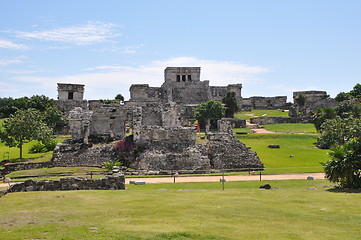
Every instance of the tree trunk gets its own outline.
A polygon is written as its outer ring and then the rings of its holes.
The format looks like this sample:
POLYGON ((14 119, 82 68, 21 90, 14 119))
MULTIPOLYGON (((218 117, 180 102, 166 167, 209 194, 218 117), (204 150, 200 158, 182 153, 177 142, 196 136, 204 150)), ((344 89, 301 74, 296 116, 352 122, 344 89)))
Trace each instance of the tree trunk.
POLYGON ((19 147, 20 151, 20 157, 21 161, 23 157, 22 154, 22 146, 23 148, 22 143, 19 147))

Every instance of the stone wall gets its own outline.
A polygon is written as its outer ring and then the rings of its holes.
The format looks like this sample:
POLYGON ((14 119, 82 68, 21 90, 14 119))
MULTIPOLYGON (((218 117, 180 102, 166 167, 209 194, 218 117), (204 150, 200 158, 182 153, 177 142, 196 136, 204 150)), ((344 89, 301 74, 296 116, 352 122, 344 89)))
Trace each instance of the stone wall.
POLYGON ((3 171, 5 174, 5 175, 11 172, 16 171, 26 170, 33 169, 46 168, 50 168, 55 166, 54 162, 49 161, 49 162, 34 163, 30 162, 20 163, 13 163, 4 165, 4 167, 3 171))
POLYGON ((242 109, 244 110, 263 109, 261 110, 267 109, 271 110, 282 109, 289 109, 291 105, 287 103, 287 98, 286 96, 266 97, 258 97, 254 96, 256 97, 244 98, 242 100, 242 109))
POLYGON ((231 84, 227 86, 210 86, 210 90, 212 95, 212 99, 218 101, 222 102, 223 97, 225 96, 227 92, 233 92, 235 93, 235 97, 240 107, 241 105, 242 107, 242 99, 241 94, 242 84, 231 84))
POLYGON ((87 108, 88 110, 88 103, 86 100, 78 101, 60 100, 56 100, 55 103, 59 110, 66 114, 70 112, 72 110, 77 107, 80 107, 86 110, 87 108))
POLYGON ((147 84, 132 84, 130 88, 130 99, 128 103, 126 104, 130 104, 134 101, 133 106, 135 103, 148 102, 158 102, 163 100, 163 91, 161 88, 157 87, 151 87, 147 84))
POLYGON ((318 108, 331 107, 337 107, 337 103, 336 99, 328 98, 327 93, 326 91, 299 91, 293 93, 294 103, 294 105, 290 108, 290 112, 289 115, 293 117, 296 116, 311 116, 318 108), (297 101, 297 98, 301 95, 305 96, 304 97, 304 103, 297 101))
POLYGON ((192 127, 165 128, 156 126, 142 126, 140 130, 139 136, 135 142, 137 145, 157 147, 155 146, 161 146, 162 148, 166 148, 170 150, 176 150, 174 149, 184 148, 195 144, 196 138, 196 129, 192 127))
POLYGON ((112 144, 104 144, 91 146, 86 144, 80 143, 58 143, 54 151, 53 158, 52 163, 53 161, 54 166, 66 166, 71 167, 78 166, 101 167, 103 166, 103 162, 114 161, 118 158, 112 144))
POLYGON ((236 138, 229 134, 223 134, 219 133, 217 134, 212 134, 212 136, 209 136, 209 141, 207 145, 207 153, 209 160, 210 167, 213 169, 228 169, 230 170, 235 169, 248 168, 256 170, 257 169, 262 169, 263 171, 264 165, 260 160, 256 152, 246 147, 246 145, 236 139, 236 138))
POLYGON ((260 117, 250 118, 250 122, 253 124, 265 125, 270 124, 292 123, 311 123, 311 118, 309 117, 279 117, 275 116, 277 117, 260 117))
POLYGON ((38 181, 28 180, 22 183, 16 184, 11 186, 7 191, 7 193, 18 192, 43 191, 53 191, 76 190, 120 190, 125 189, 125 179, 124 175, 120 175, 116 176, 109 176, 104 178, 96 179, 90 179, 77 177, 63 178, 59 180, 50 180, 38 181))
POLYGON ((98 137, 96 138, 111 139, 120 139, 125 137, 127 127, 132 128, 133 116, 133 107, 126 106, 118 104, 102 104, 95 107, 95 102, 89 105, 92 112, 92 123, 90 127, 90 134, 91 138, 98 137))

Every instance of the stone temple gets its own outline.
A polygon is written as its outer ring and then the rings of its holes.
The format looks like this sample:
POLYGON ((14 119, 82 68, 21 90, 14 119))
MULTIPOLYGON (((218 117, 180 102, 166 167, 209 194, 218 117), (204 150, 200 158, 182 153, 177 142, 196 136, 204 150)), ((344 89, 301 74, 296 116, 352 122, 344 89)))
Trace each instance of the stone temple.
MULTIPOLYGON (((71 142, 59 144, 55 150, 53 161, 59 166, 63 165, 82 166, 100 166, 103 162, 119 158, 114 150, 114 145, 104 144, 99 146, 96 142, 107 142, 131 136, 137 150, 142 149, 131 155, 127 161, 129 167, 139 170, 149 171, 198 170, 209 171, 213 169, 228 169, 243 168, 262 169, 263 165, 256 153, 234 138, 231 132, 233 122, 226 119, 219 120, 219 131, 208 135, 208 141, 204 144, 196 144, 196 130, 193 123, 194 110, 198 104, 212 99, 220 101, 225 94, 229 91, 235 92, 238 103, 242 106, 243 102, 250 103, 250 99, 242 99, 241 94, 242 84, 235 84, 224 86, 210 86, 208 81, 200 81, 200 67, 167 67, 164 72, 164 82, 161 87, 151 87, 147 84, 135 84, 130 87, 130 99, 123 104, 117 103, 105 104, 98 100, 91 100, 87 101, 83 99, 84 85, 58 83, 58 99, 57 104, 60 110, 64 112, 68 121, 68 127, 73 139, 71 142)), ((268 99, 265 103, 270 108, 286 107, 286 100, 279 101, 268 99)))

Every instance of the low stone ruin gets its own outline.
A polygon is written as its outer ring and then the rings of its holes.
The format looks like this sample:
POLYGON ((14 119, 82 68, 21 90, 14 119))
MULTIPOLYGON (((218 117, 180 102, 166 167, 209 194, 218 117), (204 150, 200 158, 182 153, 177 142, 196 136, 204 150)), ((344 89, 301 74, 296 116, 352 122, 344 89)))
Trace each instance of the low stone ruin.
POLYGON ((63 178, 59 180, 50 180, 38 181, 28 180, 24 182, 13 185, 8 189, 7 189, 6 193, 19 192, 42 191, 53 191, 76 190, 120 190, 125 189, 125 179, 124 175, 119 175, 115 176, 109 176, 104 178, 96 179, 90 179, 77 177, 63 178))

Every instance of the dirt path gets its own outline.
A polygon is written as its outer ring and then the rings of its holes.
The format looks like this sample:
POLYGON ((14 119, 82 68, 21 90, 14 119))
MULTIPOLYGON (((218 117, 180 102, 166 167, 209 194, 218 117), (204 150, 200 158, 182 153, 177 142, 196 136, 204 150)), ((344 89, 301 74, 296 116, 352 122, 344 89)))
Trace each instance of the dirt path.
POLYGON ((269 131, 261 127, 257 124, 254 124, 250 123, 247 119, 246 123, 246 127, 251 129, 256 133, 267 133, 276 134, 276 132, 269 131))
MULTIPOLYGON (((315 179, 324 179, 324 173, 303 173, 299 174, 283 174, 265 175, 261 175, 262 181, 267 180, 284 180, 303 179, 307 179, 308 176, 312 176, 315 179)), ((197 176, 193 177, 176 177, 175 181, 178 182, 219 182, 222 176, 197 176)), ((126 182, 128 185, 129 181, 144 181, 147 183, 171 183, 175 182, 173 177, 164 178, 166 177, 158 178, 136 178, 126 177, 126 182)), ((226 176, 224 177, 226 181, 251 181, 260 180, 260 174, 255 174, 253 175, 244 175, 226 176)))
MULTIPOLYGON (((312 176, 315 179, 324 179, 324 173, 303 173, 299 174, 283 174, 265 175, 261 175, 261 181, 270 180, 284 180, 303 179, 307 179, 308 176, 312 176)), ((222 176, 196 176, 192 177, 176 177, 175 181, 178 182, 219 182, 222 176)), ((147 183, 173 183, 175 178, 171 177, 162 177, 140 178, 136 178, 126 177, 126 184, 129 184, 130 181, 144 181, 147 183)), ((260 174, 252 174, 250 175, 244 175, 226 176, 224 177, 226 181, 260 181, 260 174)), ((6 188, 9 186, 8 183, 4 183, 0 182, 0 188, 6 188)), ((12 186, 17 183, 11 183, 12 186)))

